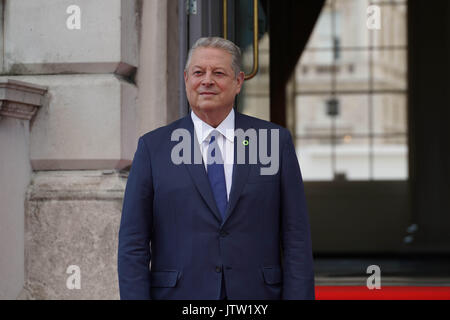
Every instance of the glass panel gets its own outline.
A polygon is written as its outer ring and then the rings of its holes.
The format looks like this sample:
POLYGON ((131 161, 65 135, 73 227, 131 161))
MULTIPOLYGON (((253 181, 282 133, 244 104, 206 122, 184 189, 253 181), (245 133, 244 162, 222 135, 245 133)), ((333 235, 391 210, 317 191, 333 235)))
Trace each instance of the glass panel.
POLYGON ((297 155, 301 169, 304 182, 305 181, 329 181, 333 179, 332 162, 332 148, 330 140, 314 139, 296 139, 296 147, 297 155))
POLYGON ((374 139, 373 156, 373 180, 404 180, 408 179, 408 153, 407 140, 406 135, 402 137, 392 138, 378 138, 374 139))
POLYGON ((328 96, 316 95, 297 95, 296 100, 296 135, 301 136, 320 136, 329 138, 332 133, 331 129, 332 127, 331 117, 327 113, 327 104, 328 96))
POLYGON ((369 31, 366 24, 368 19, 367 8, 372 2, 368 0, 328 0, 311 37, 307 47, 296 68, 296 126, 297 146, 302 165, 307 180, 331 180, 335 179, 358 180, 385 179, 407 179, 407 146, 406 142, 407 130, 407 91, 406 2, 391 1, 377 2, 380 7, 381 29, 369 31), (328 162, 329 168, 321 167, 328 162))
POLYGON ((369 90, 369 52, 366 50, 343 50, 338 53, 336 63, 337 67, 336 70, 336 89, 339 91, 365 91, 369 90))
MULTIPOLYGON (((270 93, 269 70, 269 35, 265 33, 264 38, 260 39, 259 48, 259 71, 256 76, 249 81, 245 81, 238 99, 239 103, 238 106, 238 110, 243 113, 252 116, 269 121, 270 121, 270 93)), ((253 63, 253 48, 249 47, 243 51, 243 60, 244 70, 251 70, 253 63)))
POLYGON ((335 175, 337 180, 370 180, 370 163, 369 140, 368 138, 360 139, 355 139, 350 136, 345 136, 340 139, 338 139, 335 147, 336 157, 336 170, 335 175))
POLYGON ((306 50, 302 55, 296 67, 296 90, 300 93, 304 93, 322 91, 328 92, 332 90, 333 53, 331 50, 306 50))
POLYGON ((384 1, 378 3, 374 2, 375 5, 379 5, 380 11, 380 30, 369 30, 370 33, 371 43, 374 47, 399 46, 403 47, 407 45, 407 8, 404 4, 384 1))
POLYGON ((332 9, 334 1, 332 0, 327 0, 323 8, 316 24, 310 38, 307 46, 310 48, 324 48, 333 49, 333 37, 336 32, 332 29, 339 28, 339 23, 333 21, 334 18, 332 9))
POLYGON ((373 90, 407 90, 407 51, 400 49, 398 50, 373 50, 373 90))
POLYGON ((375 135, 392 136, 390 137, 398 136, 399 134, 403 136, 407 134, 407 123, 406 100, 406 94, 377 94, 373 96, 373 131, 375 135))
POLYGON ((336 98, 339 104, 339 112, 335 119, 336 119, 336 133, 338 137, 348 136, 352 138, 355 138, 362 135, 367 136, 369 135, 369 95, 366 94, 362 95, 355 95, 338 95, 336 98))
MULTIPOLYGON (((239 112, 265 120, 270 120, 270 85, 269 78, 270 74, 269 55, 270 42, 269 35, 267 31, 267 17, 260 0, 259 2, 259 37, 259 70, 256 76, 249 81, 245 81, 237 100, 237 108, 239 112)), ((236 41, 242 51, 243 68, 246 74, 251 73, 253 66, 253 0, 241 0, 236 2, 235 18, 236 24, 236 41)))
POLYGON ((367 13, 366 11, 369 4, 368 0, 336 0, 335 5, 335 12, 339 17, 336 21, 338 26, 336 29, 336 40, 343 48, 348 47, 367 47, 368 43, 368 30, 366 25, 367 13))

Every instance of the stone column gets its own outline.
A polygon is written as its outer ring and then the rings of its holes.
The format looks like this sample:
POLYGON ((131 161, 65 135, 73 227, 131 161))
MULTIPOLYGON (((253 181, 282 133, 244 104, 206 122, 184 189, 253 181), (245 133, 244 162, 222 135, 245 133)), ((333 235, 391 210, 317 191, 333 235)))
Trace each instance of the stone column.
POLYGON ((0 81, 0 299, 16 299, 24 284, 24 202, 26 192, 32 172, 30 164, 29 145, 29 130, 30 122, 43 102, 43 98, 48 88, 32 84, 8 79, 0 81))

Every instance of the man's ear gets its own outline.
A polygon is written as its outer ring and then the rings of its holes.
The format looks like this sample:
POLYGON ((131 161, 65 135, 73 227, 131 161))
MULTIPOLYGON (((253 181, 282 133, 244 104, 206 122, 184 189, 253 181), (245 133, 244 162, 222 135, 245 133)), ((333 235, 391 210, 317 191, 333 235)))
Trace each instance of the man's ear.
POLYGON ((184 78, 186 84, 188 77, 188 75, 185 69, 184 74, 184 78))
POLYGON ((236 78, 238 87, 238 89, 236 94, 238 94, 239 93, 241 89, 245 79, 245 75, 244 72, 241 71, 236 78))

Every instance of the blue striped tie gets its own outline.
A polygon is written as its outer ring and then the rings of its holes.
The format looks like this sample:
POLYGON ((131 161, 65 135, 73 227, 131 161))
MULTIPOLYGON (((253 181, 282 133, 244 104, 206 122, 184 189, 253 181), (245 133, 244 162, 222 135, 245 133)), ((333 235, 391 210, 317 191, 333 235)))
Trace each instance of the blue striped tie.
POLYGON ((217 142, 217 135, 221 133, 215 130, 212 133, 211 139, 209 143, 207 155, 207 173, 210 183, 211 187, 216 203, 218 209, 222 217, 222 221, 224 221, 226 209, 228 204, 227 197, 227 193, 226 184, 223 161, 221 152, 217 142))

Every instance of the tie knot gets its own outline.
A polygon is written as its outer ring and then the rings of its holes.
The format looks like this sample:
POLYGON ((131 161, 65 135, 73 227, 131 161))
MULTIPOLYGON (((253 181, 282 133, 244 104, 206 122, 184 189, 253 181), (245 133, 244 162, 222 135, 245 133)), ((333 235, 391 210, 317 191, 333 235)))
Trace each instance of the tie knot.
POLYGON ((216 130, 212 131, 210 140, 209 144, 212 144, 215 140, 216 142, 216 139, 220 133, 216 130))

